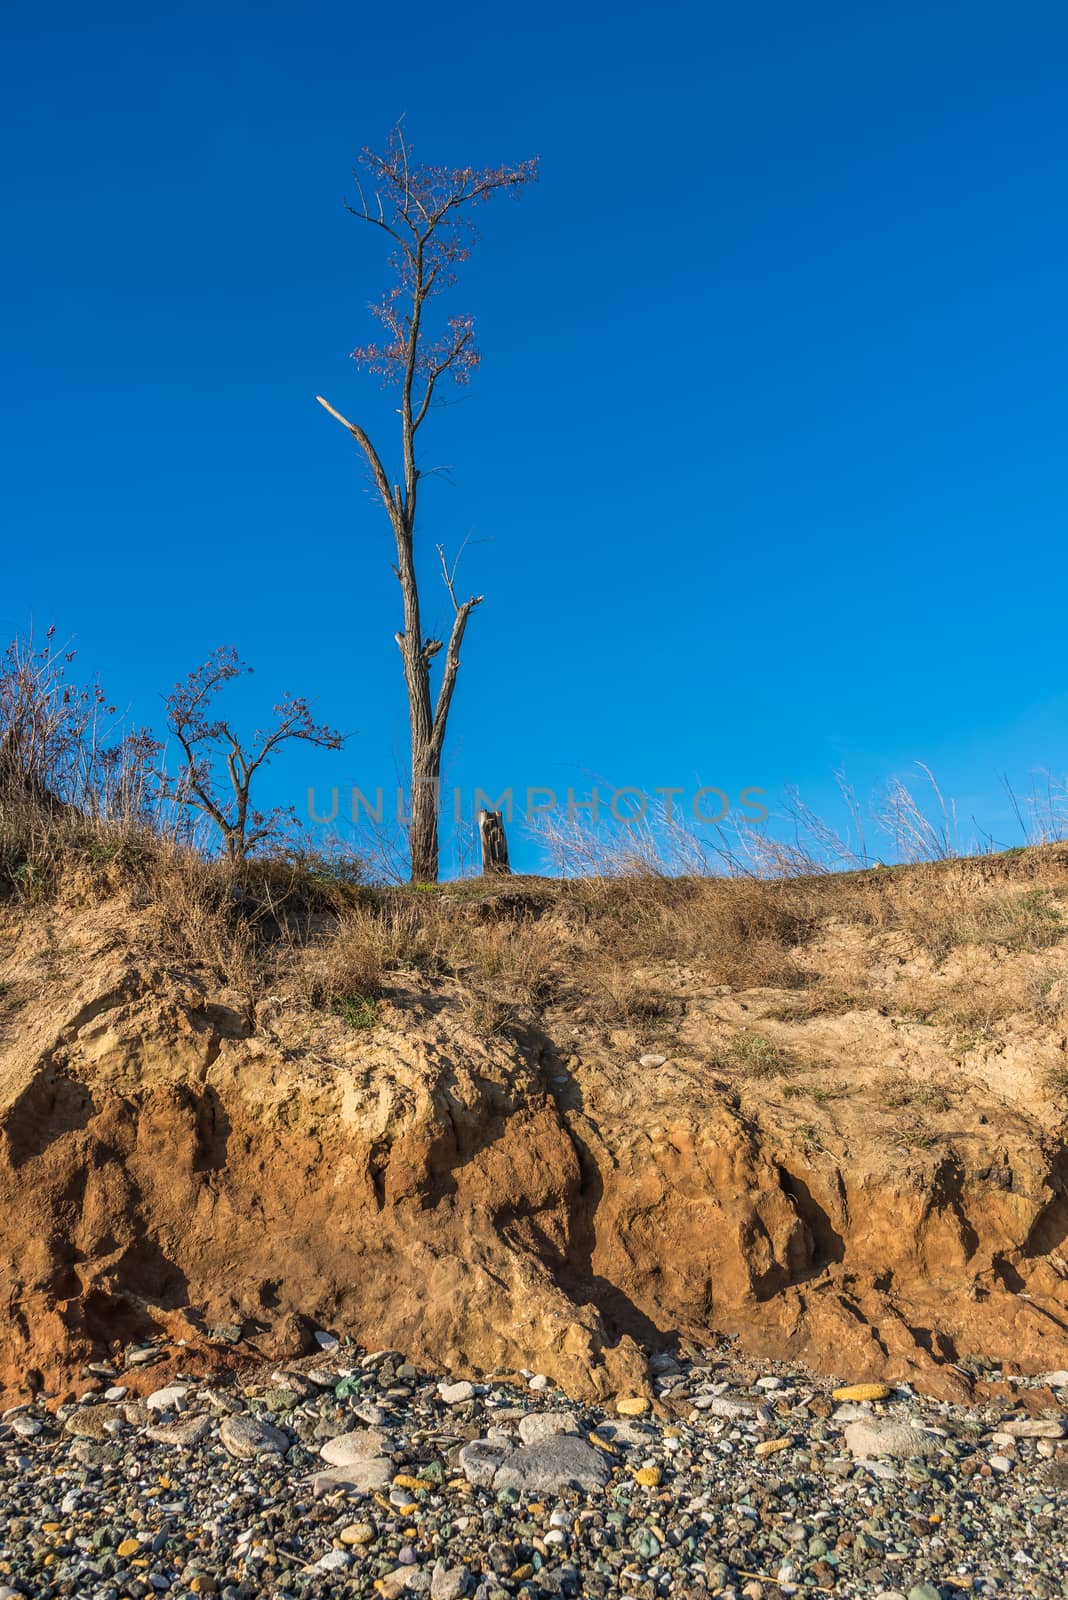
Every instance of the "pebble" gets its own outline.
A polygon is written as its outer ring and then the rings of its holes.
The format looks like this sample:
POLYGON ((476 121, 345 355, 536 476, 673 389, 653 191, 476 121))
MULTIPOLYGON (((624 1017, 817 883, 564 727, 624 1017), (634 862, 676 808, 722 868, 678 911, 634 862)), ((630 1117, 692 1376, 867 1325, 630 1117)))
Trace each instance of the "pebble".
POLYGON ((453 1406, 461 1404, 473 1399, 475 1395, 474 1385, 468 1381, 461 1381, 453 1383, 443 1382, 438 1384, 438 1392, 440 1397, 446 1405, 453 1406))
POLYGON ((340 1433, 327 1441, 320 1447, 319 1455, 329 1464, 337 1466, 347 1466, 360 1462, 382 1458, 386 1455, 389 1445, 388 1436, 379 1429, 366 1428, 358 1430, 340 1433))
POLYGON ((342 1543, 349 1546, 365 1546, 373 1543, 376 1536, 376 1527, 368 1521, 346 1525, 340 1532, 339 1537, 342 1543))
POLYGON ((434 1568, 431 1578, 430 1590, 431 1600, 459 1600, 467 1591, 470 1578, 470 1572, 466 1565, 447 1567, 444 1561, 439 1559, 434 1568))
POLYGON ((198 1415, 179 1418, 169 1423, 163 1423, 150 1426, 146 1429, 146 1436, 157 1443, 167 1444, 188 1450, 201 1443, 211 1433, 211 1422, 208 1416, 198 1415))
POLYGON ((845 1428, 845 1443, 853 1456, 874 1459, 884 1458, 905 1460, 937 1456, 941 1451, 940 1442, 931 1435, 909 1425, 893 1421, 883 1421, 874 1419, 850 1422, 845 1428))
POLYGON ((748 1420, 767 1425, 771 1422, 773 1414, 766 1402, 754 1398, 724 1395, 716 1395, 710 1399, 705 1409, 713 1416, 737 1420, 748 1420))
POLYGON ((329 1493, 338 1488, 354 1489, 366 1493, 383 1490, 391 1484, 392 1466, 388 1458, 370 1458, 331 1468, 329 1472, 317 1474, 315 1478, 316 1494, 329 1493))
POLYGON ((1027 1418, 1010 1420, 1002 1424, 1001 1432, 1013 1438, 1035 1438, 1058 1439, 1068 1437, 1068 1420, 1055 1419, 1047 1420, 1027 1418))
POLYGON ((238 1414, 225 1418, 220 1426, 219 1437, 226 1450, 237 1459, 251 1459, 264 1454, 283 1454, 289 1449, 290 1441, 282 1431, 253 1417, 238 1414))
POLYGON ((21 1438, 33 1438, 39 1436, 43 1431, 43 1423, 35 1417, 28 1415, 17 1415, 10 1418, 9 1425, 14 1433, 21 1438))
POLYGON ((117 1405, 99 1404, 80 1408, 67 1418, 64 1424, 66 1431, 77 1437, 93 1440, 110 1439, 125 1423, 125 1415, 117 1405))
POLYGON ((382 1600, 396 1600, 410 1588, 412 1575, 406 1565, 385 1574, 376 1581, 375 1590, 382 1600))
POLYGON ((725 1340, 709 1351, 687 1345, 651 1357, 648 1374, 659 1399, 632 1416, 530 1387, 531 1373, 482 1381, 456 1406, 441 1396, 452 1380, 422 1372, 394 1350, 368 1355, 342 1340, 330 1355, 201 1382, 161 1412, 143 1402, 19 1406, 2 1419, 8 1448, 0 1453, 0 1600, 185 1600, 214 1593, 221 1600, 408 1600, 770 1600, 828 1594, 846 1600, 1066 1600, 1063 1529, 1068 1521, 1068 1444, 1054 1406, 1034 1420, 1010 1403, 951 1405, 894 1386, 882 1401, 832 1400, 832 1385, 782 1365, 781 1377, 752 1366, 725 1340), (859 1427, 865 1451, 884 1450, 894 1429, 905 1454, 854 1454, 859 1427))
POLYGON ((531 1412, 520 1418, 518 1424, 518 1433, 523 1445, 537 1445, 555 1436, 580 1433, 580 1428, 572 1412, 531 1412))
POLYGON ((315 1564, 315 1568, 320 1571, 327 1572, 343 1570, 351 1566, 352 1558, 346 1551, 332 1550, 324 1554, 315 1564))
POLYGON ((172 1384, 156 1391, 146 1397, 145 1404, 151 1410, 159 1412, 173 1411, 181 1408, 190 1390, 188 1385, 182 1384, 172 1384))

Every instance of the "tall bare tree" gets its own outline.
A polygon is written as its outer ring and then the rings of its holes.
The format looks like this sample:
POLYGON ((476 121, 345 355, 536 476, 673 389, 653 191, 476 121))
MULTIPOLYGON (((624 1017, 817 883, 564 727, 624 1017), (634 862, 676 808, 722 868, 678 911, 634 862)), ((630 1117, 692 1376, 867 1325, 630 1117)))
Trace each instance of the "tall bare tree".
POLYGON ((461 315, 438 321, 427 316, 431 301, 453 286, 478 237, 471 212, 499 191, 518 192, 537 177, 537 160, 480 170, 417 163, 399 125, 382 155, 365 148, 355 175, 358 201, 349 207, 354 216, 388 236, 391 284, 373 311, 384 331, 381 340, 352 351, 359 366, 382 377, 399 391, 401 483, 393 482, 374 443, 363 427, 346 419, 320 396, 318 402, 350 432, 365 455, 376 489, 392 526, 396 549, 394 571, 402 591, 404 627, 395 636, 401 652, 410 717, 411 781, 409 837, 412 881, 436 881, 438 874, 438 805, 444 741, 466 626, 482 595, 459 599, 456 590, 456 566, 437 545, 439 564, 454 614, 447 642, 423 635, 415 546, 419 481, 417 442, 442 380, 466 384, 480 359, 471 316, 461 315), (431 662, 445 649, 436 696, 432 692, 431 662))

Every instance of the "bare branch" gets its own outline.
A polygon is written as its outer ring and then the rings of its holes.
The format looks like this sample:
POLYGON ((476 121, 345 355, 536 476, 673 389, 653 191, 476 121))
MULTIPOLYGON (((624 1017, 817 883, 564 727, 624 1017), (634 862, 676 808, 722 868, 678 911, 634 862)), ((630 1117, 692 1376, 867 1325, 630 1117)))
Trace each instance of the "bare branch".
POLYGON ((373 443, 362 427, 349 421, 321 396, 317 395, 316 399, 321 406, 347 429, 361 446, 371 466, 375 481, 381 497, 391 513, 396 507, 390 490, 389 481, 373 443))
MULTIPOLYGON (((443 578, 455 611, 460 611, 460 606, 455 593, 455 581, 459 563, 470 540, 470 533, 464 539, 450 569, 447 563, 443 545, 436 546, 441 567, 443 578)), ((480 596, 470 604, 480 604, 484 597, 480 596)))
POLYGON ((472 597, 457 608, 447 648, 443 674, 434 715, 431 736, 431 745, 439 761, 444 742, 445 731, 460 661, 459 653, 472 609, 482 603, 484 596, 472 597))

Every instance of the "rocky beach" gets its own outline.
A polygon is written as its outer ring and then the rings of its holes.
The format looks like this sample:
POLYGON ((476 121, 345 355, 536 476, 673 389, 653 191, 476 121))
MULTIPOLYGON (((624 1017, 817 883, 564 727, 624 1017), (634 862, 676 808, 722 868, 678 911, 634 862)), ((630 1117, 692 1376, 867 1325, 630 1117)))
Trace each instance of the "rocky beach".
POLYGON ((218 1595, 223 1599, 429 1596, 429 1600, 564 1596, 747 1600, 822 1593, 913 1600, 1068 1596, 1068 1372, 1028 1379, 988 1368, 968 1375, 986 1397, 970 1405, 931 1400, 902 1385, 821 1380, 798 1368, 748 1362, 732 1343, 651 1356, 644 1389, 605 1406, 573 1404, 540 1373, 508 1373, 475 1383, 418 1370, 398 1352, 367 1353, 320 1330, 318 1355, 214 1381, 177 1375, 154 1387, 161 1349, 130 1346, 123 1359, 89 1366, 79 1398, 54 1410, 32 1403, 7 1412, 0 1425, 0 1600, 218 1595))

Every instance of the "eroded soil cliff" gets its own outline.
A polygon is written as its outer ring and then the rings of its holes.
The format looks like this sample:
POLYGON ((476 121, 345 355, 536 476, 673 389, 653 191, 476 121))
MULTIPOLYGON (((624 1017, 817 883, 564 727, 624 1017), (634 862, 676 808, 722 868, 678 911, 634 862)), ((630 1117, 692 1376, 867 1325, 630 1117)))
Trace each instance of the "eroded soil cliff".
POLYGON ((701 967, 671 962, 646 975, 672 1001, 646 1026, 610 1025, 568 994, 499 1029, 482 1024, 453 981, 394 973, 369 1027, 354 1028, 281 990, 251 998, 162 955, 147 917, 121 896, 51 908, 7 908, 0 947, 0 1381, 8 1395, 70 1391, 82 1364, 133 1338, 165 1333, 184 1368, 217 1363, 220 1355, 299 1353, 312 1327, 328 1327, 458 1373, 536 1367, 579 1396, 606 1396, 643 1384, 643 1347, 726 1331, 760 1354, 803 1359, 819 1370, 912 1379, 946 1395, 962 1391, 976 1356, 1034 1372, 1068 1366, 1068 1156, 1064 1120, 1064 957, 1057 942, 1042 951, 966 946, 936 960, 908 940, 826 922, 802 956, 825 999, 812 1004, 805 989, 712 984, 701 967), (996 1029, 946 1022, 937 1002, 948 995, 999 996, 996 1029), (872 996, 827 990, 838 969, 859 964, 883 997, 898 984, 911 1000, 896 1011, 872 996), (209 1343, 221 1325, 241 1329, 241 1344, 209 1343))

